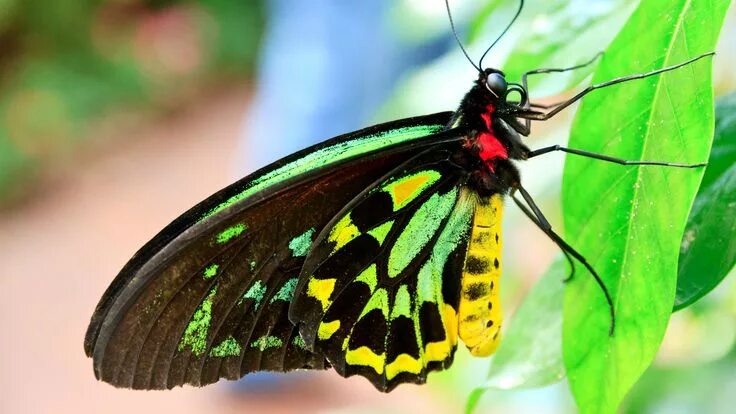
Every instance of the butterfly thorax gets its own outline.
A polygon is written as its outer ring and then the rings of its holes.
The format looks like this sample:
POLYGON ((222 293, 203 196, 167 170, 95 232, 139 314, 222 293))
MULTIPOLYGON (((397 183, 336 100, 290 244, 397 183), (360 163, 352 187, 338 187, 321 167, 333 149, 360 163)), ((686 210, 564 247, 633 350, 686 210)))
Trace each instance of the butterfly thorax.
POLYGON ((479 79, 471 90, 464 97, 457 112, 448 127, 464 127, 468 132, 461 148, 455 155, 455 161, 469 171, 469 185, 483 197, 487 197, 496 194, 506 194, 513 185, 519 182, 519 172, 510 160, 525 158, 523 154, 528 150, 521 142, 519 135, 504 118, 503 109, 504 103, 494 98, 479 79))

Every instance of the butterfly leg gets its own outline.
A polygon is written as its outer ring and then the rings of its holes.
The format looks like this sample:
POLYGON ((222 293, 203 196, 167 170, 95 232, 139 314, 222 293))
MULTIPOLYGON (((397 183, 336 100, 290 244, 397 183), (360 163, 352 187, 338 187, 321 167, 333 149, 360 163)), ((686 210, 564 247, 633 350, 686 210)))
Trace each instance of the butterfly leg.
MULTIPOLYGON (((540 227, 540 228, 546 224, 541 223, 526 206, 519 204, 521 202, 517 199, 516 199, 514 194, 512 192, 512 197, 517 205, 527 217, 530 220, 540 227)), ((570 268, 570 273, 564 280, 563 278, 563 283, 567 283, 573 279, 575 272, 575 264, 573 259, 571 255, 566 250, 561 248, 561 250, 569 264, 570 268)), ((550 227, 549 223, 545 223, 550 227)))
POLYGON ((561 111, 579 100, 592 91, 628 81, 645 78, 680 68, 708 56, 714 55, 714 52, 708 52, 681 63, 644 73, 631 75, 617 78, 601 83, 588 86, 568 100, 560 103, 547 112, 542 112, 521 107, 512 115, 528 120, 537 120, 541 121, 549 119, 561 111))
POLYGON ((559 105, 560 103, 561 102, 557 102, 552 104, 543 104, 532 102, 529 103, 530 108, 546 109, 550 109, 555 107, 559 105))
POLYGON ((706 166, 707 163, 688 164, 667 162, 653 161, 627 160, 587 151, 564 147, 559 145, 554 145, 530 151, 527 155, 527 159, 546 154, 551 152, 558 151, 583 156, 589 158, 595 159, 622 165, 648 165, 672 167, 683 168, 697 168, 706 166))
MULTIPOLYGON (((597 59, 603 55, 603 52, 599 52, 590 60, 581 64, 565 68, 543 68, 530 71, 523 73, 521 81, 523 90, 526 91, 528 97, 528 76, 537 74, 560 73, 580 69, 593 64, 597 59)), ((546 109, 550 109, 560 105, 560 102, 547 105, 530 102, 527 98, 521 107, 527 110, 531 108, 546 109)), ((524 125, 520 132, 521 133, 526 136, 530 133, 530 119, 524 119, 524 125)))
MULTIPOLYGON (((592 64, 602 56, 604 52, 601 51, 588 61, 577 65, 565 68, 546 68, 538 69, 526 72, 522 76, 522 84, 524 89, 528 91, 528 82, 527 78, 531 75, 541 74, 556 73, 560 73, 580 69, 588 66, 592 64)), ((530 105, 533 106, 544 107, 544 105, 540 105, 531 103, 530 105)))
POLYGON ((561 238, 558 234, 554 232, 550 224, 527 191, 520 185, 516 185, 512 190, 510 195, 514 202, 531 221, 547 235, 562 250, 576 259, 587 268, 592 275, 602 291, 609 306, 610 320, 610 324, 609 335, 613 335, 615 327, 615 312, 613 302, 609 292, 605 284, 596 271, 581 254, 561 238), (517 198, 515 194, 517 190, 521 193, 523 199, 526 205, 517 198))

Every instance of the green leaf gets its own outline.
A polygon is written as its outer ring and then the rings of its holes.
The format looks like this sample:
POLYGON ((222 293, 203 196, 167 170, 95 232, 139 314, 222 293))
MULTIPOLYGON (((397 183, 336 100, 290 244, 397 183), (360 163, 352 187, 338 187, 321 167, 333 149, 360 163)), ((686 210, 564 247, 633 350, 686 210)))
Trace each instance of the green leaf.
POLYGON ((736 92, 718 100, 716 107, 716 121, 715 136, 708 166, 691 212, 681 246, 679 261, 675 310, 683 309, 695 302, 716 287, 728 274, 736 262, 736 173, 736 92))
POLYGON ((471 393, 465 412, 471 412, 484 392, 489 388, 506 389, 541 387, 560 381, 565 376, 561 345, 562 308, 564 285, 563 280, 569 275, 565 260, 561 258, 553 263, 545 274, 526 296, 508 324, 499 347, 492 360, 487 381, 471 393))
MULTIPOLYGON (((604 296, 591 277, 581 270, 566 290, 563 312, 563 357, 573 396, 583 413, 612 413, 632 386, 652 361, 663 337, 674 303, 679 248, 688 213, 702 176, 701 170, 616 165, 582 157, 570 156, 566 161, 563 179, 562 199, 567 238, 595 267, 613 296, 616 313, 616 330, 613 337, 609 337, 609 312, 604 296)), ((624 83, 595 92, 585 98, 576 117, 571 134, 570 147, 628 159, 657 160, 697 163, 707 159, 713 134, 711 59, 706 58, 684 68, 658 76, 624 83)), ((714 48, 728 4, 726 0, 703 2, 691 0, 674 0, 666 2, 642 2, 608 49, 594 75, 594 83, 625 75, 643 72, 679 63, 714 48)))

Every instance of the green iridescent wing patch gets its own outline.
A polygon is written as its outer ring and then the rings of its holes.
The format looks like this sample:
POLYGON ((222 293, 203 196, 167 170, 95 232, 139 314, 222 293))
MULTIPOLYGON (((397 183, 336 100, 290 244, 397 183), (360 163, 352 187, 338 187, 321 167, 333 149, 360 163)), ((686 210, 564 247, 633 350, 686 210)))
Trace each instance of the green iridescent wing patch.
POLYGON ((326 356, 330 364, 343 376, 361 375, 367 378, 380 390, 388 392, 402 382, 423 383, 429 371, 443 369, 451 364, 457 341, 456 313, 459 297, 459 282, 475 201, 462 187, 466 176, 447 159, 449 155, 443 151, 431 151, 411 160, 355 199, 319 235, 303 267, 290 312, 291 321, 299 325, 301 335, 310 349, 326 356))
POLYGON ((406 119, 372 127, 330 140, 299 152, 276 163, 268 168, 255 173, 246 181, 241 181, 242 184, 233 189, 230 195, 206 211, 199 219, 205 219, 239 202, 270 188, 302 176, 312 174, 318 170, 336 166, 347 161, 359 158, 368 159, 372 153, 384 155, 392 149, 406 147, 414 142, 416 147, 432 145, 432 141, 427 141, 426 137, 442 132, 452 113, 445 112, 427 116, 406 119))

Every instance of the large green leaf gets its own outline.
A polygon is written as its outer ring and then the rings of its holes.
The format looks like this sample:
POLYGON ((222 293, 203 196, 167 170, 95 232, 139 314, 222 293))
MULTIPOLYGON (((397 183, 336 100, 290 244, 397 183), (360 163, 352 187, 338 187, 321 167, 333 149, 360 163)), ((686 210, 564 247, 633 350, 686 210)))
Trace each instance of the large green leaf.
MULTIPOLYGON (((563 357, 573 395, 583 413, 613 413, 622 399, 653 359, 663 337, 674 303, 679 247, 687 216, 702 175, 702 170, 649 167, 624 167, 585 158, 572 156, 567 158, 563 179, 562 199, 567 238, 592 262, 613 296, 616 313, 616 334, 609 336, 608 308, 602 293, 590 277, 581 271, 565 292, 563 332, 563 357)), ((586 97, 576 117, 570 139, 570 147, 631 159, 666 160, 695 163, 707 160, 713 134, 713 115, 711 77, 711 62, 708 58, 676 71, 611 87, 586 97)), ((609 47, 594 76, 595 82, 672 65, 713 49, 728 5, 728 1, 671 0, 642 2, 609 47)))
POLYGON ((540 387, 560 381, 565 375, 561 347, 562 306, 564 285, 563 280, 569 275, 565 259, 561 258, 553 263, 545 274, 526 296, 508 324, 499 347, 492 360, 487 381, 472 392, 467 405, 466 412, 471 412, 484 392, 490 388, 503 389, 540 387))
POLYGON ((736 264, 736 195, 736 92, 717 100, 715 113, 716 119, 715 135, 708 166, 691 212, 681 246, 679 261, 675 310, 685 308, 699 299, 716 287, 736 264))

